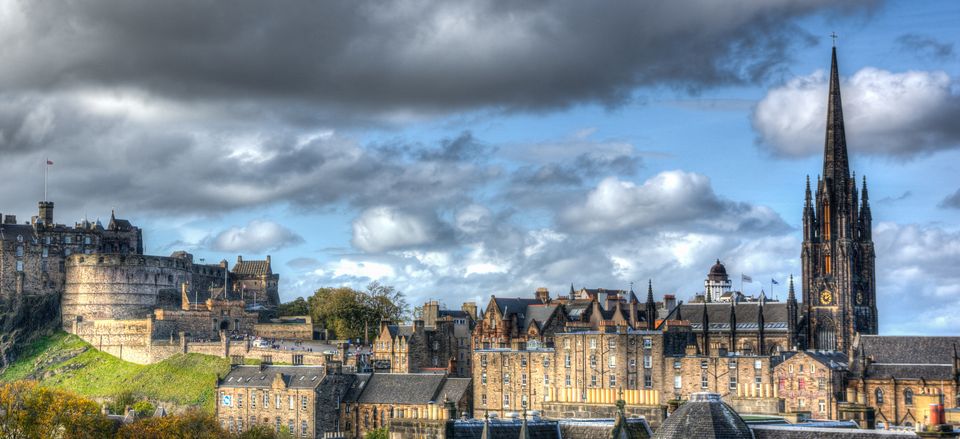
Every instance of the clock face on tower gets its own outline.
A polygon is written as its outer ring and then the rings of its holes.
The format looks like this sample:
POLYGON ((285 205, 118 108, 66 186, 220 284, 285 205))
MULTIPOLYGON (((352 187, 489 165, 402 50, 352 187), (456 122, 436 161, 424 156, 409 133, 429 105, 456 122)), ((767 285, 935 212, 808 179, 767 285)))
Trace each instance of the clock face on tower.
POLYGON ((820 301, 822 305, 827 305, 831 304, 832 300, 832 295, 831 291, 827 290, 823 290, 820 294, 820 301))
POLYGON ((857 305, 862 305, 863 303, 864 298, 863 293, 862 291, 858 291, 856 295, 856 301, 857 305))

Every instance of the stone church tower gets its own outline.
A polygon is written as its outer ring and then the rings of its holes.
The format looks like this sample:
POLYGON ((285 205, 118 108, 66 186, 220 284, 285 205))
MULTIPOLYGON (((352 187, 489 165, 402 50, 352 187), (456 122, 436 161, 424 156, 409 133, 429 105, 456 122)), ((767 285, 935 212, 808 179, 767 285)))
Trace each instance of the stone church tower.
POLYGON ((818 178, 815 196, 811 193, 810 180, 808 175, 803 213, 802 277, 803 311, 805 318, 805 346, 810 349, 850 351, 856 334, 878 334, 874 246, 871 235, 872 222, 865 177, 859 198, 856 178, 850 174, 844 128, 836 51, 834 46, 830 76, 823 169, 823 174, 818 178))

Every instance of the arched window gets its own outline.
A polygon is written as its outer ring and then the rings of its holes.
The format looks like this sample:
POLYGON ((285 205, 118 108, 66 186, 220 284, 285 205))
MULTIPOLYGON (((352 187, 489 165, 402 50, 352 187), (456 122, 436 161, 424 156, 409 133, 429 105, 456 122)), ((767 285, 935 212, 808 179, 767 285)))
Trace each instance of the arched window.
POLYGON ((879 405, 883 404, 884 393, 882 389, 878 387, 875 391, 875 396, 876 404, 879 405))
POLYGON ((908 388, 904 390, 904 401, 906 405, 913 405, 913 401, 914 393, 912 389, 908 388))
POLYGON ((836 337, 836 333, 835 326, 831 319, 826 319, 817 325, 815 337, 817 345, 816 344, 816 349, 821 350, 837 350, 836 337))

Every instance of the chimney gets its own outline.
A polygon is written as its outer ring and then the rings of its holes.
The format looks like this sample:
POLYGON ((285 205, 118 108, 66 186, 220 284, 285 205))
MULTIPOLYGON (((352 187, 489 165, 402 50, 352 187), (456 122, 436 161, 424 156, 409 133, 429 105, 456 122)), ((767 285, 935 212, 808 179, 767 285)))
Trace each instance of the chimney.
POLYGON ((461 307, 462 311, 466 312, 470 318, 475 321, 478 319, 477 306, 475 302, 464 302, 461 307))
POLYGON ((542 303, 546 304, 550 302, 550 294, 548 289, 544 287, 541 287, 536 289, 536 298, 542 303))
POLYGON ((423 305, 422 318, 426 326, 434 327, 439 316, 439 301, 432 300, 427 302, 423 305))
POLYGON ((6 215, 5 214, 3 223, 6 224, 13 225, 17 224, 17 220, 16 215, 6 215))

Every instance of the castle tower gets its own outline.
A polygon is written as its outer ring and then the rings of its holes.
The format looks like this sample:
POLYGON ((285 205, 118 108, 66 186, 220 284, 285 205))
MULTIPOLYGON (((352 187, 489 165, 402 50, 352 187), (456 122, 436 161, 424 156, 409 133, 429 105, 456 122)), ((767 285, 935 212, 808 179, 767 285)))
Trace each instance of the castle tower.
POLYGON ((38 221, 51 228, 54 224, 54 202, 50 201, 39 201, 39 210, 38 221))
POLYGON ((832 53, 824 152, 823 173, 818 179, 815 196, 811 191, 808 176, 803 213, 802 277, 803 309, 806 320, 806 348, 849 352, 856 334, 878 334, 875 280, 875 254, 870 232, 872 221, 865 191, 862 202, 858 202, 856 180, 850 174, 843 119, 836 51, 834 46, 832 53))

